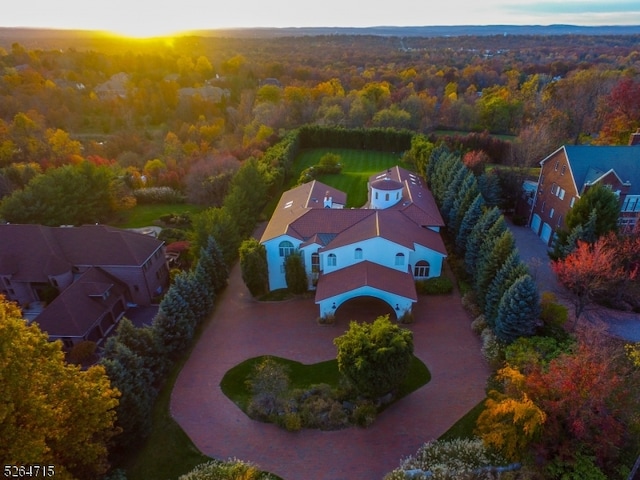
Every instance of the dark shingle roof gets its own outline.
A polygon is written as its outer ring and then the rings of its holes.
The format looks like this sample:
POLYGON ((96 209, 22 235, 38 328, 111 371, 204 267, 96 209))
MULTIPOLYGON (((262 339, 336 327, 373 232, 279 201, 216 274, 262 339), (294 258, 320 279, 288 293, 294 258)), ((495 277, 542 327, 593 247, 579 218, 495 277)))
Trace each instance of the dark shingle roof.
POLYGON ((35 320, 42 330, 54 337, 84 337, 96 322, 121 298, 126 288, 119 280, 97 267, 89 269, 52 301, 35 320))
POLYGON ((34 225, 7 224, 0 226, 0 274, 10 274, 17 280, 33 282, 48 281, 49 275, 55 275, 71 270, 73 265, 99 265, 106 266, 123 265, 140 266, 162 245, 160 241, 150 236, 102 225, 90 225, 78 227, 49 227, 34 225))
POLYGON ((640 145, 630 146, 607 146, 573 145, 563 147, 570 164, 578 192, 582 191, 586 182, 593 181, 610 170, 614 170, 622 182, 631 184, 630 193, 635 195, 640 194, 640 145))

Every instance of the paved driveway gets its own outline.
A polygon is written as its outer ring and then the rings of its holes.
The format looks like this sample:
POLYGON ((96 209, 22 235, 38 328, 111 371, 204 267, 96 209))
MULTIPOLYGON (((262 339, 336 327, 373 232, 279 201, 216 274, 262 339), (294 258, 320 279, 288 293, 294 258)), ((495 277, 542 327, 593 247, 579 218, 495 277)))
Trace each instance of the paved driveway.
MULTIPOLYGON (((219 384, 227 370, 248 358, 268 354, 290 358, 307 364, 336 358, 333 340, 349 327, 345 315, 360 315, 368 309, 355 304, 357 308, 338 312, 338 320, 334 326, 320 326, 315 322, 319 311, 311 298, 278 303, 258 303, 251 298, 241 280, 239 266, 232 269, 229 283, 191 356, 176 381, 171 400, 171 414, 203 453, 221 459, 233 457, 251 461, 287 480, 377 480, 398 466, 400 459, 414 453, 425 442, 437 438, 485 397, 485 386, 489 370, 480 352, 480 340, 470 331, 470 319, 461 306, 458 295, 435 297, 422 297, 415 310, 416 322, 408 327, 414 332, 415 353, 430 369, 433 379, 425 386, 386 410, 369 429, 355 428, 330 432, 307 430, 291 433, 272 425, 251 420, 222 393, 219 384)), ((368 312, 365 320, 373 320, 375 313, 368 312)))
MULTIPOLYGON (((529 265, 530 271, 534 277, 541 292, 550 291, 556 294, 559 300, 564 302, 569 307, 571 315, 573 307, 568 300, 566 290, 557 282, 555 274, 552 272, 546 246, 535 234, 530 228, 526 227, 515 226, 511 223, 508 224, 513 234, 522 260, 529 265)), ((607 325, 607 330, 613 335, 634 342, 640 342, 640 315, 632 313, 618 311, 596 306, 591 306, 582 314, 584 320, 596 323, 602 322, 607 325)))

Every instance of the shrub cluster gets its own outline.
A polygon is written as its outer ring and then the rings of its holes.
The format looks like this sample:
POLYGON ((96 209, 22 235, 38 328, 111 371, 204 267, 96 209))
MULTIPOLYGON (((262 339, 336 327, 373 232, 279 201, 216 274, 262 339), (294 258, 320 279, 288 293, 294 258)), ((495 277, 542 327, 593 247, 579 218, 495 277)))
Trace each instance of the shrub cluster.
POLYGON ((415 454, 404 459, 398 468, 385 476, 383 480, 404 480, 408 479, 423 480, 429 479, 444 480, 457 480, 461 479, 478 480, 496 478, 494 473, 518 468, 518 465, 505 466, 506 460, 488 450, 481 439, 461 439, 432 441, 423 445, 415 454))
POLYGON ((269 357, 257 364, 247 382, 251 395, 246 411, 250 417, 259 420, 274 423, 290 431, 297 431, 303 428, 326 430, 334 430, 346 428, 353 425, 367 427, 375 420, 378 410, 375 404, 368 400, 356 397, 352 389, 334 388, 327 384, 319 384, 304 388, 290 388, 290 381, 286 367, 269 357))
POLYGON ((433 295, 450 294, 453 290, 453 283, 447 276, 441 276, 422 280, 416 281, 416 289, 418 294, 429 295, 433 295))
POLYGON ((133 194, 138 204, 151 204, 174 203, 184 203, 185 199, 184 195, 178 191, 169 187, 163 186, 165 187, 150 187, 138 189, 133 191, 133 194))

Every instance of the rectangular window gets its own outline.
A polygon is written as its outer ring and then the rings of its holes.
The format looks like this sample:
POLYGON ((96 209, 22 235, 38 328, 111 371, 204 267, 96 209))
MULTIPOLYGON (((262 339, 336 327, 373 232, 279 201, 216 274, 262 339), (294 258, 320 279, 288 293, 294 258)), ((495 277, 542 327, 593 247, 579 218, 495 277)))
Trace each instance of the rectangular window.
POLYGON ((545 206, 546 202, 544 200, 541 207, 541 210, 542 214, 545 210, 545 206))
POLYGON ((559 191, 558 195, 561 200, 563 200, 565 195, 565 190, 561 188, 559 191))
POLYGON ((561 169, 561 175, 564 175, 566 170, 566 165, 563 165, 561 169))
POLYGON ((576 198, 574 197, 572 197, 570 203, 570 207, 572 208, 574 206, 576 198))
POLYGON ((551 208, 549 212, 549 218, 553 218, 554 214, 554 208, 551 208))
POLYGON ((551 189, 551 193, 554 195, 558 196, 559 194, 559 190, 560 190, 559 186, 555 183, 553 183, 551 189))
POLYGON ((554 171, 557 171, 559 166, 559 161, 556 161, 554 169, 554 171))
POLYGON ((562 215, 559 215, 557 221, 557 227, 560 227, 561 225, 562 219, 562 215))

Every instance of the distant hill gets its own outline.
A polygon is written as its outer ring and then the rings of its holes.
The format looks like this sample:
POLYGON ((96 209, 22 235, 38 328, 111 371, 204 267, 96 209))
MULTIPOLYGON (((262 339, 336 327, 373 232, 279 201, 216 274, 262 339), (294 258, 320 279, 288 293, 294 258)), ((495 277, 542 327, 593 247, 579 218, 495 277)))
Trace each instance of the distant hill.
POLYGON ((511 25, 491 25, 479 26, 423 26, 405 27, 383 26, 358 28, 350 27, 268 28, 246 28, 215 30, 202 30, 190 32, 198 36, 214 36, 267 38, 287 36, 351 35, 368 35, 404 37, 476 36, 511 35, 539 35, 543 36, 554 35, 635 35, 640 34, 640 25, 634 26, 597 26, 553 25, 546 26, 536 25, 523 26, 511 25))

